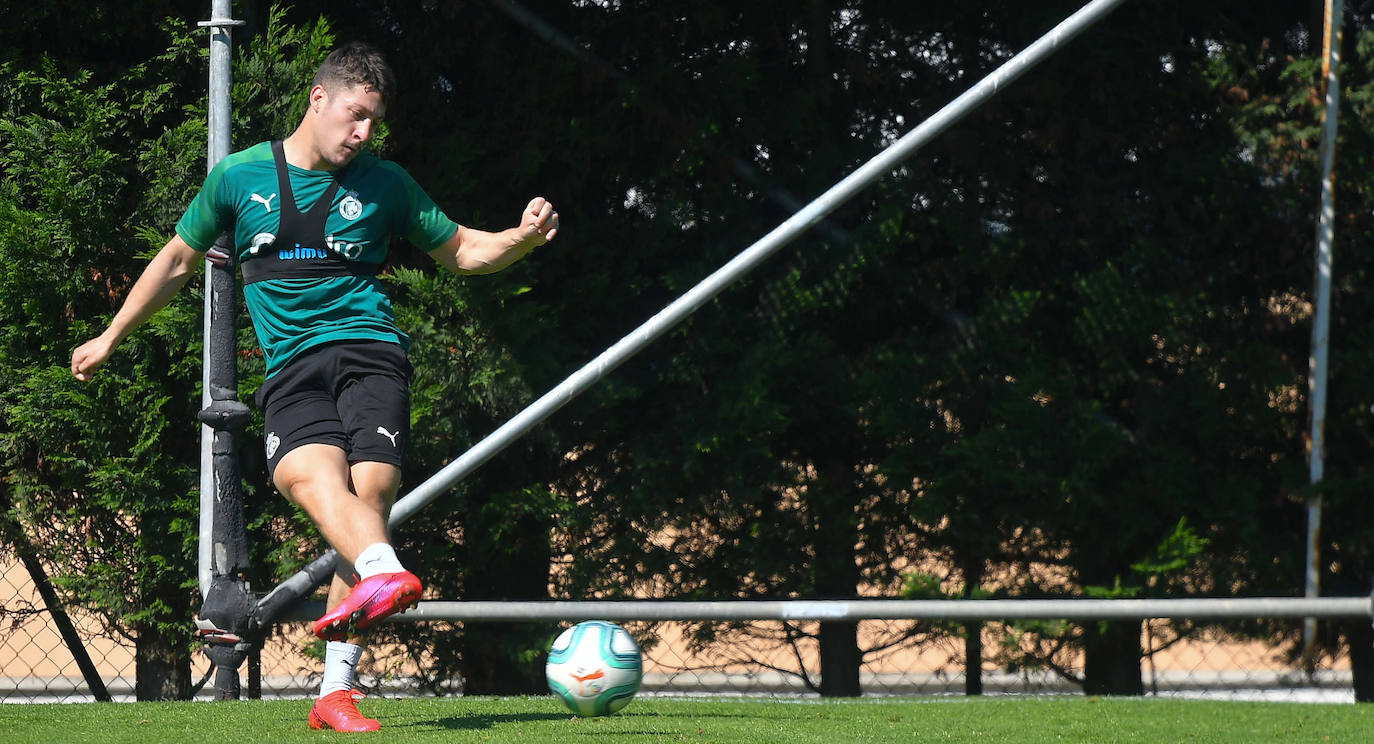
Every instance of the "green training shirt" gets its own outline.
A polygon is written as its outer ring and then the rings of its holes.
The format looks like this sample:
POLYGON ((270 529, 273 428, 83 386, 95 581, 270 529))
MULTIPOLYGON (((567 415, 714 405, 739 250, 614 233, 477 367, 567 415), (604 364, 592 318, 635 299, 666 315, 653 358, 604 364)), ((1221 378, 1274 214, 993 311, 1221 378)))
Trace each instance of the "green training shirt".
MULTIPOLYGON (((426 252, 450 239, 457 227, 402 167, 363 152, 339 172, 311 171, 287 164, 291 188, 302 213, 310 209, 337 176, 341 183, 324 225, 327 246, 347 259, 376 264, 384 262, 391 236, 402 236, 426 252)), ((408 348, 410 338, 398 328, 389 297, 377 277, 362 275, 288 279, 268 279, 244 285, 245 300, 266 360, 268 378, 305 351, 325 343, 352 340, 392 341, 408 348)), ((251 261, 258 249, 272 242, 279 227, 280 190, 270 142, 263 142, 222 159, 213 169, 176 226, 177 233, 196 250, 207 251, 222 232, 231 229, 238 262, 251 261)))

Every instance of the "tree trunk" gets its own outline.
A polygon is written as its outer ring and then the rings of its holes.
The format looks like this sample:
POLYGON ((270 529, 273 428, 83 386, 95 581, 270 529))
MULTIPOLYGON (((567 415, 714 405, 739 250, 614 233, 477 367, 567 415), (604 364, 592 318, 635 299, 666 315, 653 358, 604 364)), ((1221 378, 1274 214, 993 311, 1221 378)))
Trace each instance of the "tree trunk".
MULTIPOLYGON (((982 642, 981 635, 983 628, 983 622, 971 622, 965 625, 965 695, 976 696, 983 694, 983 686, 981 676, 982 654, 982 642)), ((961 567, 964 578, 963 595, 965 599, 972 597, 981 584, 984 572, 984 562, 980 560, 964 560, 961 567)))
MULTIPOLYGON (((463 627, 463 642, 459 667, 464 680, 464 695, 510 695, 547 693, 547 685, 541 664, 530 662, 542 651, 548 628, 546 624, 524 623, 469 623, 463 627)), ((526 514, 518 518, 518 528, 506 531, 505 544, 472 544, 469 551, 472 561, 467 570, 465 585, 467 599, 548 599, 550 552, 548 540, 549 525, 544 517, 526 514)), ((483 543, 489 530, 468 529, 469 541, 483 543)))
MULTIPOLYGON (((851 598, 857 596, 859 577, 855 552, 857 538, 854 525, 855 516, 850 495, 850 468, 842 463, 833 463, 823 472, 814 487, 822 490, 808 501, 816 529, 814 580, 818 596, 825 598, 851 598)), ((856 697, 861 694, 860 673, 862 659, 857 640, 857 621, 821 621, 819 632, 821 675, 820 693, 824 697, 856 697)))
POLYGON ((1091 622, 1085 625, 1084 653, 1085 657, 1084 692, 1090 695, 1118 695, 1139 696, 1144 694, 1143 681, 1141 671, 1141 623, 1137 621, 1091 622))
POLYGON ((185 639, 161 637, 148 628, 138 628, 135 653, 136 669, 135 696, 138 701, 188 700, 191 694, 191 673, 189 656, 185 650, 185 639))
POLYGON ((979 622, 972 622, 965 625, 965 694, 969 696, 978 696, 983 694, 983 686, 981 677, 982 647, 981 634, 984 626, 979 622))
POLYGON ((1367 619, 1342 622, 1342 632, 1349 645, 1355 698, 1356 702, 1374 702, 1374 630, 1367 619))
POLYGON ((820 694, 824 697, 857 697, 861 695, 860 675, 861 657, 858 647, 857 634, 858 623, 853 621, 827 621, 821 623, 819 632, 821 672, 820 694))

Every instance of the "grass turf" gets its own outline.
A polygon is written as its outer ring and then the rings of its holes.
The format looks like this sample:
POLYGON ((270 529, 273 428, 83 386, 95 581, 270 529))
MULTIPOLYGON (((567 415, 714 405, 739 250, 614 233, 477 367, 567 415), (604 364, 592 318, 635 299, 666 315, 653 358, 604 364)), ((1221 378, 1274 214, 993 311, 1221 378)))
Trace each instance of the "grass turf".
POLYGON ((493 697, 366 699, 360 706, 364 713, 382 720, 383 731, 364 735, 311 730, 305 725, 310 701, 258 701, 169 703, 0 705, 0 742, 47 742, 157 744, 267 742, 284 744, 362 739, 369 742, 594 742, 600 743, 835 744, 843 742, 928 742, 944 744, 1000 742, 1187 743, 1254 744, 1265 742, 1367 742, 1374 738, 1374 707, 1356 705, 1107 698, 875 698, 848 700, 807 700, 704 698, 640 698, 616 715, 603 718, 575 718, 552 697, 494 698, 493 697))

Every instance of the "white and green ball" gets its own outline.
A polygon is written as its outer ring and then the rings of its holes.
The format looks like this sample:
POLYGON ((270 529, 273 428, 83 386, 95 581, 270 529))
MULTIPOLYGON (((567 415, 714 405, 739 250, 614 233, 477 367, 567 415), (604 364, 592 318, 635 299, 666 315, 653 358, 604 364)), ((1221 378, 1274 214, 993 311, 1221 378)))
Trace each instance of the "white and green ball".
POLYGON ((587 717, 608 715, 623 709, 639 690, 642 678, 642 654, 634 639, 620 626, 607 621, 594 620, 581 622, 563 631, 552 644, 546 665, 546 678, 551 692, 560 697, 569 709, 578 715, 587 717))

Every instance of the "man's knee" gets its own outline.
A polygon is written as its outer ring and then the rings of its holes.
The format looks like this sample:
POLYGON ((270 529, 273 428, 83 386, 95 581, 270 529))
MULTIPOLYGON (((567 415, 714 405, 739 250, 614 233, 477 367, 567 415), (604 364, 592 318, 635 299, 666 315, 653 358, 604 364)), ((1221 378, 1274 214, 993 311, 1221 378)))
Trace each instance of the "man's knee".
POLYGON ((396 466, 380 462, 365 461, 352 464, 350 474, 354 492, 363 500, 373 503, 384 511, 388 510, 398 493, 401 481, 401 471, 396 466))
POLYGON ((283 455, 273 474, 273 481, 278 490, 293 501, 309 500, 324 495, 342 490, 347 491, 347 462, 342 450, 331 445, 319 444, 305 444, 283 455))

